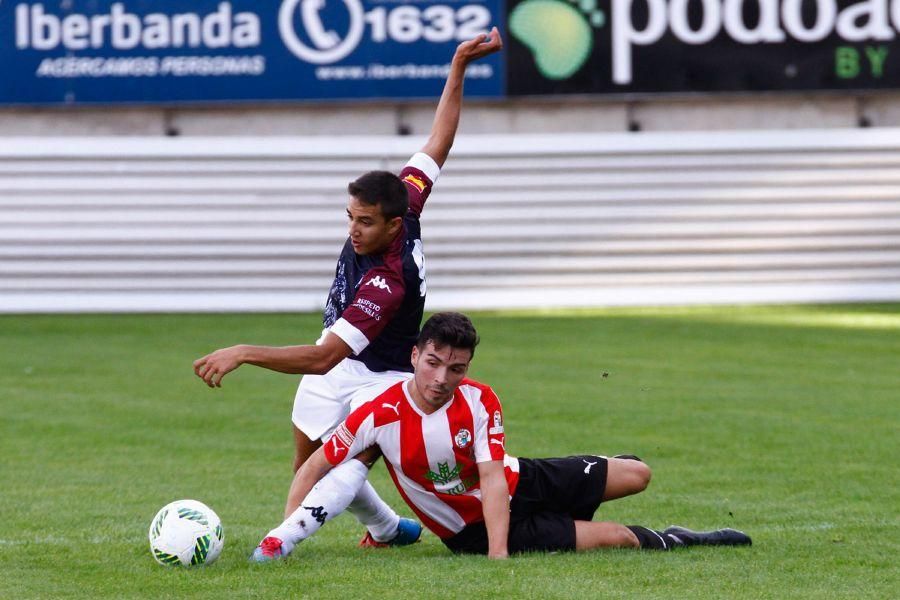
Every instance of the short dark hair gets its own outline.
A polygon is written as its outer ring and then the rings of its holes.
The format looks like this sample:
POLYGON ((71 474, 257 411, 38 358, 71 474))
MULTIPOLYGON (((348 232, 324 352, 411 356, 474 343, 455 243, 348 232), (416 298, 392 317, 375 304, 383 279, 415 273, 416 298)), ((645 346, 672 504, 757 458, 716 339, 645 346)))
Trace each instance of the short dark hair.
POLYGON ((421 352, 430 341, 437 348, 448 346, 454 348, 470 350, 472 356, 474 356, 475 348, 480 341, 479 337, 471 321, 466 315, 456 312, 439 312, 431 316, 424 324, 417 340, 416 345, 421 352))
POLYGON ((386 221, 396 217, 402 217, 407 213, 409 204, 407 189, 401 180, 395 174, 385 171, 371 171, 364 174, 348 185, 348 193, 361 202, 368 205, 380 205, 380 210, 386 221))

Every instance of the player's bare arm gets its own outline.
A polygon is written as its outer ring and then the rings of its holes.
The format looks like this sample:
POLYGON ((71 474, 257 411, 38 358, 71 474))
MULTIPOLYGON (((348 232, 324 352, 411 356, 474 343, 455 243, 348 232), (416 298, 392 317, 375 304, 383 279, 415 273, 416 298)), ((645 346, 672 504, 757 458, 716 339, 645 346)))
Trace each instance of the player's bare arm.
POLYGON ((478 463, 483 512, 489 542, 488 557, 492 559, 504 559, 508 557, 509 509, 509 490, 504 471, 504 465, 502 459, 478 463))
POLYGON ((209 387, 221 387, 222 377, 245 363, 288 374, 325 374, 342 360, 350 355, 352 350, 341 338, 329 332, 321 344, 278 347, 239 345, 217 350, 193 362, 195 374, 206 382, 209 387))
POLYGON ((501 50, 502 42, 498 29, 494 27, 489 34, 482 34, 475 38, 460 44, 453 57, 448 77, 438 105, 430 136, 422 151, 433 159, 439 167, 443 166, 448 156, 458 127, 463 94, 463 86, 466 67, 472 62, 501 50))

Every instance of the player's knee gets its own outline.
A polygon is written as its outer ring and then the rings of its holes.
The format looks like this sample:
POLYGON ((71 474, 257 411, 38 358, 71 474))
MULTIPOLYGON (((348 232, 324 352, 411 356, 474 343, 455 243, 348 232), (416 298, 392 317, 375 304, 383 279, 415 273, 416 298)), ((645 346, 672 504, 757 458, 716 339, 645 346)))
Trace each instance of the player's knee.
POLYGON ((646 489, 650 482, 652 476, 652 472, 650 468, 646 463, 637 461, 628 461, 628 478, 631 484, 630 486, 633 490, 633 493, 637 493, 646 489))
POLYGON ((647 464, 643 462, 639 462, 639 475, 641 483, 641 490, 646 489, 650 482, 652 477, 652 470, 647 464))

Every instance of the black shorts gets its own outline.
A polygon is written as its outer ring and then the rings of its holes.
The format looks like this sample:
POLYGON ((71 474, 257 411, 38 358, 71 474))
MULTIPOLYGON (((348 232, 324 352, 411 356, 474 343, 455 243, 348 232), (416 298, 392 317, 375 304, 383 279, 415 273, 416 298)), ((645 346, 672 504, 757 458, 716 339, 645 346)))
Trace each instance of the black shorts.
MULTIPOLYGON (((520 469, 519 481, 510 504, 510 520, 508 548, 510 552, 575 550, 575 520, 589 521, 603 500, 607 479, 607 460, 602 457, 585 455, 562 458, 538 459, 519 459, 520 469)), ((454 553, 486 554, 488 550, 488 538, 484 521, 467 526, 457 534, 441 541, 454 553)))

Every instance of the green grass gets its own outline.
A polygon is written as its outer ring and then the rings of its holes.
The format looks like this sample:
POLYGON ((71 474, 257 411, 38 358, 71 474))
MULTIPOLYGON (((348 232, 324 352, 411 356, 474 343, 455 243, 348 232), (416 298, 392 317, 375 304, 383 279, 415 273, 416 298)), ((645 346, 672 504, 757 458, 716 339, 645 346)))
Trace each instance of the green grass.
MULTIPOLYGON (((472 315, 482 338, 470 375, 491 384, 504 402, 510 453, 536 457, 582 453, 638 453, 654 468, 654 481, 645 493, 601 507, 596 518, 660 527, 675 523, 698 528, 734 526, 754 536, 752 549, 701 548, 671 553, 620 551, 521 557, 504 562, 451 556, 430 533, 413 548, 365 552, 354 547, 363 530, 351 516, 340 516, 280 565, 249 565, 246 558, 263 533, 278 522, 290 476, 292 447, 289 416, 297 379, 247 366, 226 378, 222 390, 210 390, 192 375, 191 360, 217 347, 238 342, 285 344, 314 340, 320 327, 317 315, 6 316, 0 322, 0 598, 315 597, 416 598, 420 597, 635 598, 888 598, 900 589, 897 560, 900 549, 900 305, 612 310, 472 315), (194 570, 163 568, 152 560, 146 538, 151 518, 162 505, 177 498, 196 498, 214 507, 226 529, 226 548, 216 565, 194 570)), ((380 465, 373 474, 373 482, 391 504, 409 514, 380 465)))

